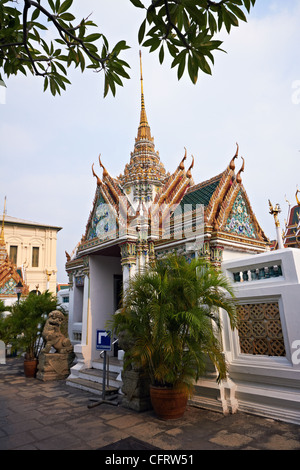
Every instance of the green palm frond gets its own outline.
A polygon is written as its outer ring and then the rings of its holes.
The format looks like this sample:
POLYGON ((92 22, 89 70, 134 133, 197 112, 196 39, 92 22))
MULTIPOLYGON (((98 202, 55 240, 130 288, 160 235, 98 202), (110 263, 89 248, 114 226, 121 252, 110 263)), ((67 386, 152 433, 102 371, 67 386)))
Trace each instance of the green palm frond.
POLYGON ((135 276, 130 282, 123 300, 123 309, 113 317, 111 327, 118 334, 125 331, 130 344, 125 353, 126 363, 133 363, 147 372, 153 383, 169 386, 184 387, 192 392, 195 381, 205 372, 208 358, 214 365, 219 375, 220 380, 226 378, 226 365, 219 340, 215 333, 215 329, 220 329, 219 309, 224 309, 228 314, 232 328, 236 327, 236 314, 234 293, 228 279, 206 261, 199 259, 188 263, 184 258, 174 254, 158 261, 144 273, 135 276))

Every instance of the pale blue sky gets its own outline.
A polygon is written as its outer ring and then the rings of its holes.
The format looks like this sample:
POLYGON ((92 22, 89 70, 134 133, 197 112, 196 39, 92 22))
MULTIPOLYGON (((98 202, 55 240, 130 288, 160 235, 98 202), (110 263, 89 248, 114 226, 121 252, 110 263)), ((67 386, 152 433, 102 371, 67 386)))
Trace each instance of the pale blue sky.
MULTIPOLYGON (((144 90, 147 113, 156 147, 167 170, 173 172, 187 147, 188 156, 195 155, 195 166, 193 172, 195 183, 208 179, 224 170, 234 153, 238 141, 241 155, 246 159, 243 182, 259 222, 269 238, 275 238, 274 220, 268 212, 268 199, 282 206, 281 222, 283 226, 287 211, 285 196, 294 204, 296 187, 300 182, 300 137, 300 94, 294 86, 300 86, 300 0, 258 0, 248 22, 224 37, 224 48, 228 54, 217 52, 212 76, 201 76, 195 87, 187 77, 178 82, 175 70, 170 70, 170 60, 160 66, 156 55, 143 51, 144 90)), ((116 99, 110 96, 103 100, 103 75, 87 71, 83 74, 78 70, 70 72, 72 84, 61 97, 43 93, 43 84, 39 78, 18 76, 9 78, 5 105, 0 104, 0 205, 6 194, 8 215, 63 227, 58 236, 57 252, 58 282, 66 282, 64 250, 71 252, 84 233, 94 197, 96 182, 91 173, 91 164, 101 174, 98 165, 98 156, 101 152, 103 162, 112 176, 117 176, 123 171, 133 149, 139 121, 140 97, 139 64, 137 32, 143 13, 124 0, 74 0, 75 13, 82 17, 93 12, 92 19, 103 29, 111 44, 125 38, 132 47, 125 55, 131 66, 131 79, 118 89, 116 99)))

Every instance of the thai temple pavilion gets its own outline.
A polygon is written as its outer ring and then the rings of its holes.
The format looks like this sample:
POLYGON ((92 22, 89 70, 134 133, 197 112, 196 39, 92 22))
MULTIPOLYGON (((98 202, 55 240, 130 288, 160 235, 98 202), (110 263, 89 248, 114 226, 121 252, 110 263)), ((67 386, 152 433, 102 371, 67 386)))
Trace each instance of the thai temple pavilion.
POLYGON ((201 183, 195 183, 192 174, 194 157, 189 157, 185 149, 174 173, 167 172, 154 145, 154 141, 147 118, 144 98, 142 68, 141 66, 141 100, 140 121, 132 153, 123 173, 117 177, 111 176, 103 158, 99 158, 99 166, 92 166, 92 174, 95 179, 96 190, 85 232, 74 253, 67 256, 66 270, 69 276, 70 294, 69 334, 75 346, 74 350, 78 358, 77 369, 91 367, 92 361, 100 356, 96 348, 96 331, 105 329, 106 322, 117 309, 121 285, 126 286, 128 279, 154 259, 174 249, 188 257, 204 256, 217 266, 224 260, 261 253, 269 249, 270 242, 257 221, 242 181, 242 173, 244 169, 244 160, 239 161, 238 144, 234 155, 224 165, 224 171, 201 183))
POLYGON ((1 229, 0 236, 0 299, 5 302, 5 305, 9 305, 15 301, 16 301, 18 292, 23 295, 28 295, 29 291, 29 287, 24 282, 22 269, 18 268, 14 263, 9 257, 6 247, 4 231, 5 211, 5 205, 4 210, 1 229))

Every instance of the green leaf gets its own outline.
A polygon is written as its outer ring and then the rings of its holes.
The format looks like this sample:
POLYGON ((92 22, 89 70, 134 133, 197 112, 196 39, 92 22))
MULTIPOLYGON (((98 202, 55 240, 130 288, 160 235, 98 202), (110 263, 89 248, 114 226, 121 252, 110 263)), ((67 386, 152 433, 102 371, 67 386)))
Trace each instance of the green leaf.
POLYGON ((53 96, 55 96, 56 92, 56 83, 55 81, 51 76, 49 80, 50 84, 50 90, 53 96))
POLYGON ((55 7, 57 13, 60 7, 60 0, 56 0, 55 7))
POLYGON ((53 12, 55 11, 55 7, 54 2, 53 0, 48 0, 48 2, 53 12))
POLYGON ((86 42, 92 42, 99 39, 102 35, 103 34, 98 33, 95 33, 91 34, 85 37, 84 40, 86 42))
POLYGON ((81 68, 82 73, 83 72, 85 68, 85 60, 84 56, 80 50, 78 50, 79 59, 81 68))
POLYGON ((153 37, 153 38, 146 40, 143 44, 144 47, 150 47, 150 52, 152 52, 157 49, 160 45, 161 42, 159 38, 157 37, 153 37))
POLYGON ((217 30, 217 23, 214 16, 211 12, 208 12, 208 17, 209 27, 212 34, 214 34, 217 30))
POLYGON ((191 80, 194 84, 197 82, 198 74, 198 67, 195 63, 192 56, 190 54, 188 57, 188 72, 191 80))
POLYGON ((171 66, 171 68, 175 67, 178 64, 183 60, 185 61, 186 56, 187 52, 187 50, 182 50, 175 58, 172 63, 171 66))
POLYGON ((138 40, 139 44, 141 44, 144 38, 146 25, 146 18, 142 23, 139 29, 138 34, 138 40))
POLYGON ((47 30, 48 28, 44 25, 35 21, 33 24, 34 24, 34 26, 38 27, 38 28, 43 30, 47 30))
POLYGON ((70 13, 66 12, 67 13, 60 14, 59 18, 65 21, 72 21, 76 19, 75 16, 70 13))
POLYGON ((241 20, 247 22, 247 19, 244 13, 240 8, 235 5, 229 3, 228 5, 227 3, 227 8, 228 8, 241 20))
POLYGON ((250 1, 251 0, 244 0, 244 4, 249 14, 251 6, 250 1))
POLYGON ((130 0, 132 4, 136 7, 141 8, 145 8, 145 7, 141 1, 139 0, 130 0))
POLYGON ((181 61, 179 62, 177 74, 178 80, 180 80, 184 72, 186 63, 186 55, 184 55, 181 59, 181 61))
POLYGON ((56 61, 55 63, 66 76, 67 74, 67 72, 65 68, 60 62, 56 61))
POLYGON ((162 64, 164 59, 164 49, 163 45, 162 45, 159 52, 159 60, 160 64, 162 64))
POLYGON ((49 82, 48 77, 45 77, 44 84, 44 91, 46 91, 48 87, 49 82))
POLYGON ((73 0, 65 0, 60 7, 58 11, 58 14, 60 14, 68 10, 71 6, 73 2, 73 0))
POLYGON ((104 99, 107 95, 109 90, 109 86, 108 81, 106 76, 105 75, 104 86, 104 99))
POLYGON ((40 13, 40 10, 37 8, 36 8, 33 13, 31 19, 31 21, 35 21, 38 17, 40 13))
POLYGON ((130 48, 126 43, 126 41, 124 40, 120 41, 114 46, 114 47, 112 52, 118 55, 121 50, 124 50, 130 48))

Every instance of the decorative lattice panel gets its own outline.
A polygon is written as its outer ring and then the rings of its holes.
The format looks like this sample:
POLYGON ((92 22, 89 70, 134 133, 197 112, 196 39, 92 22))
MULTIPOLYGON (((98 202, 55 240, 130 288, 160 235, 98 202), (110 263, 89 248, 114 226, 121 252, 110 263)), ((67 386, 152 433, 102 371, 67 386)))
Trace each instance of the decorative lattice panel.
POLYGON ((277 302, 270 303, 264 303, 239 305, 237 309, 238 317, 238 331, 239 335, 241 352, 247 354, 265 355, 274 356, 285 356, 285 349, 279 310, 279 306, 277 302))

